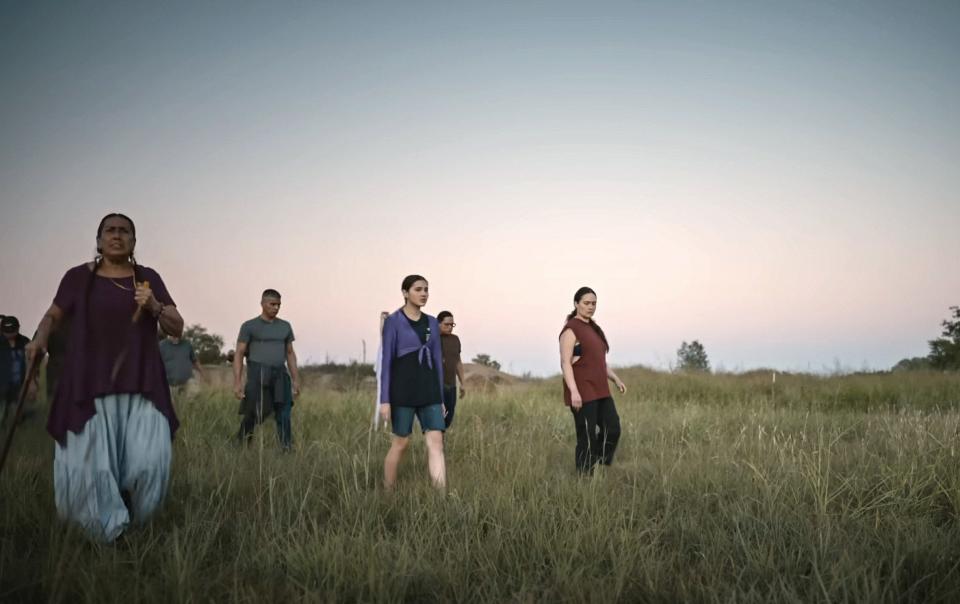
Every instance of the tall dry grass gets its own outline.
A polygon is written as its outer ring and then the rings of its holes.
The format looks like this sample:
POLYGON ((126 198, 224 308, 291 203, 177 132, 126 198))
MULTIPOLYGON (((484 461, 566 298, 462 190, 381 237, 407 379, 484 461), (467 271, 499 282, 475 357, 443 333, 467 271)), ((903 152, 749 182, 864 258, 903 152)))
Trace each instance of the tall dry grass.
POLYGON ((239 418, 228 394, 209 390, 178 404, 183 426, 177 437, 170 495, 162 511, 148 526, 130 532, 116 545, 98 545, 56 520, 52 490, 52 444, 36 418, 24 427, 0 486, 0 602, 404 601, 861 602, 960 601, 960 472, 960 377, 934 374, 835 377, 781 376, 774 387, 769 374, 678 376, 633 369, 620 372, 631 392, 617 399, 625 431, 615 465, 591 479, 578 479, 573 472, 573 424, 559 400, 559 380, 534 382, 461 400, 447 446, 450 489, 445 496, 430 489, 422 440, 417 437, 402 468, 398 493, 385 495, 379 485, 389 435, 369 432, 373 392, 308 391, 294 408, 295 452, 279 453, 272 423, 258 430, 254 447, 240 450, 233 441, 239 418))

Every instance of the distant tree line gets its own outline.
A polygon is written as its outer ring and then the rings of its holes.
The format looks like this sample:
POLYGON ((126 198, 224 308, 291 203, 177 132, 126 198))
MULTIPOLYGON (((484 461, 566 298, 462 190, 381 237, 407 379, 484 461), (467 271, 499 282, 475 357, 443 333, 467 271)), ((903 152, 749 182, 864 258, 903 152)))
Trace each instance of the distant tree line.
POLYGON ((895 371, 932 369, 937 370, 960 370, 960 306, 950 306, 950 317, 941 322, 942 331, 939 338, 928 341, 930 353, 926 356, 903 359, 892 368, 895 371))
POLYGON ((680 347, 677 351, 677 359, 676 370, 682 372, 691 372, 710 373, 710 362, 704 346, 697 339, 689 343, 683 341, 680 347))
POLYGON ((491 356, 487 354, 482 353, 476 355, 471 362, 475 364, 483 366, 492 368, 496 370, 501 370, 501 364, 497 361, 491 358, 491 356))
POLYGON ((225 356, 222 351, 224 345, 224 341, 223 337, 217 334, 209 333, 206 328, 198 324, 194 324, 185 328, 183 332, 183 339, 187 340, 191 344, 198 359, 201 364, 213 364, 223 362, 225 356))
MULTIPOLYGON (((942 331, 939 338, 928 341, 929 352, 927 356, 901 359, 893 368, 894 371, 917 370, 960 370, 960 306, 950 306, 950 316, 941 322, 942 331)), ((206 328, 198 324, 193 324, 184 329, 183 338, 191 343, 201 364, 214 364, 232 361, 233 350, 223 353, 224 340, 221 335, 209 333, 206 328)), ((690 342, 683 341, 677 352, 676 370, 683 372, 710 372, 710 362, 704 345, 696 339, 690 342)), ((360 368, 358 363, 352 363, 341 368, 325 367, 321 369, 332 373, 343 371, 361 376, 372 373, 372 366, 360 368)), ((487 354, 478 354, 472 359, 473 363, 499 370, 502 365, 487 354)))

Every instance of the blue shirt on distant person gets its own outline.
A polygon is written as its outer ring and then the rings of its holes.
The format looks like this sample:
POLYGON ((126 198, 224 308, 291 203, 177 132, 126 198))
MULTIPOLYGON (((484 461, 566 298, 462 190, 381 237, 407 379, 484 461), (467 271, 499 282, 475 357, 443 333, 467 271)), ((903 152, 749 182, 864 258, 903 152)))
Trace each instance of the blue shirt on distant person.
POLYGON ((194 365, 197 359, 192 345, 188 340, 167 338, 160 342, 159 346, 167 376, 168 382, 171 386, 177 386, 185 384, 192 378, 194 365))

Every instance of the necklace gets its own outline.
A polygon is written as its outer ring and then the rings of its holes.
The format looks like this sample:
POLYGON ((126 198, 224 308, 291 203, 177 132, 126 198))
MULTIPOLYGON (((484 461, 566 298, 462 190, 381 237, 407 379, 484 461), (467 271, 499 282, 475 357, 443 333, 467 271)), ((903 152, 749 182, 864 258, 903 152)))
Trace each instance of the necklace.
POLYGON ((125 286, 122 284, 117 282, 114 278, 108 277, 107 277, 109 281, 117 287, 125 291, 134 291, 134 288, 129 287, 125 286))

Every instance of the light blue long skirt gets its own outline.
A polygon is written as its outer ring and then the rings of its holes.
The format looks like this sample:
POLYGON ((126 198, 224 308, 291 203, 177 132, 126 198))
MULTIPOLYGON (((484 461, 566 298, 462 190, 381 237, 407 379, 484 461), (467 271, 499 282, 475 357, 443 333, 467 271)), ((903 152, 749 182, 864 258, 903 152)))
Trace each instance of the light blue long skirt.
POLYGON ((66 446, 55 444, 54 479, 56 506, 60 517, 79 524, 95 539, 111 543, 132 523, 144 523, 161 504, 167 491, 172 450, 168 421, 149 400, 138 394, 117 394, 95 399, 96 413, 87 422, 80 434, 68 432, 66 446), (128 492, 129 510, 122 497, 121 491, 128 492))

